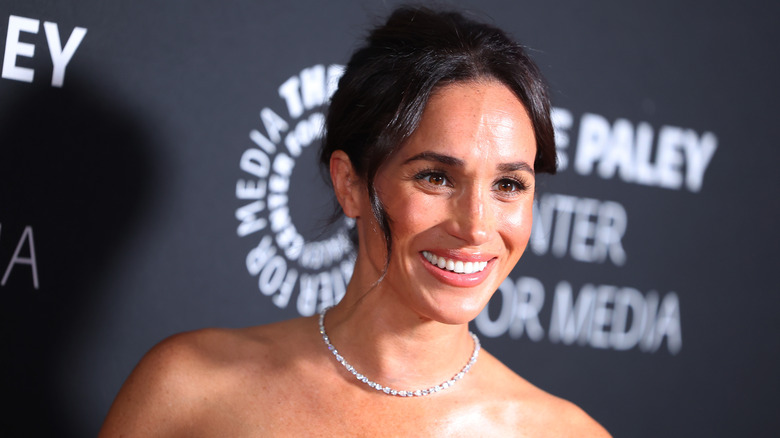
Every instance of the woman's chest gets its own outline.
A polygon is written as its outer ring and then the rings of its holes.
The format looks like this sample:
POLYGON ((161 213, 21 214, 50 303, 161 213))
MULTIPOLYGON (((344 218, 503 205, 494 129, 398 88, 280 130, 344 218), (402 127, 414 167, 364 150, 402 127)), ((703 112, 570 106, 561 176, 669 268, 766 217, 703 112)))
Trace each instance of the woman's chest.
POLYGON ((445 403, 429 398, 368 401, 360 397, 345 398, 340 396, 327 397, 320 394, 295 393, 268 398, 260 403, 230 410, 226 409, 214 413, 208 429, 216 434, 203 436, 268 437, 287 437, 292 436, 325 437, 339 436, 354 437, 386 437, 409 436, 446 437, 517 436, 519 431, 510 429, 506 423, 480 407, 470 403, 445 403))

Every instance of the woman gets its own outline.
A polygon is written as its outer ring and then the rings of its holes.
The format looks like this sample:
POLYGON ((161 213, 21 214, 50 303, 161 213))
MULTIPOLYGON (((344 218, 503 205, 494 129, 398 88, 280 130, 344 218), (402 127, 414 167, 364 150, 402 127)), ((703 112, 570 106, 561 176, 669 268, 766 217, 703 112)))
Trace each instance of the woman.
POLYGON ((178 335, 162 342, 147 354, 123 386, 105 422, 101 436, 556 436, 608 436, 607 432, 580 409, 531 385, 480 348, 466 324, 476 317, 522 255, 530 234, 536 172, 555 172, 555 148, 546 92, 539 72, 520 47, 499 30, 452 13, 439 13, 421 8, 401 8, 370 35, 366 45, 353 55, 331 103, 320 162, 328 167, 335 194, 344 213, 356 222, 358 252, 354 272, 342 302, 317 316, 238 330, 204 330, 178 335))

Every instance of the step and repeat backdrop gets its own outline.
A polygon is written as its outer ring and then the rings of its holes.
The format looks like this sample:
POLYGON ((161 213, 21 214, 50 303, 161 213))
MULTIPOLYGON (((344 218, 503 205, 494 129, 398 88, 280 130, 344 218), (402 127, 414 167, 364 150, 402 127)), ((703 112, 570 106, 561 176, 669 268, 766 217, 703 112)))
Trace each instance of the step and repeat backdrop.
MULTIPOLYGON (((202 0, 154 2, 9 0, 0 5, 0 47, 4 47, 0 81, 0 289, 2 332, 2 436, 90 436, 96 433, 119 387, 146 350, 173 333, 209 326, 242 327, 309 315, 341 298, 354 261, 345 221, 324 227, 334 204, 316 162, 323 116, 344 64, 370 26, 382 21, 396 1, 207 2, 202 0)), ((773 436, 779 426, 777 397, 780 344, 780 245, 778 82, 779 6, 770 2, 562 2, 466 0, 443 2, 505 29, 526 45, 548 79, 553 98, 560 174, 539 178, 533 231, 526 254, 473 325, 487 349, 532 383, 580 405, 617 437, 773 436)))

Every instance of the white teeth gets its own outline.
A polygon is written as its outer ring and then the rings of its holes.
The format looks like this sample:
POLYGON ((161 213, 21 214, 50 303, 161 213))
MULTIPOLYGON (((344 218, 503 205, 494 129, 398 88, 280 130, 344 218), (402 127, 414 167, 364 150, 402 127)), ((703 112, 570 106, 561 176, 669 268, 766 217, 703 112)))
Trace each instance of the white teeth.
POLYGON ((464 262, 459 260, 447 259, 446 258, 437 256, 427 251, 421 252, 427 261, 441 269, 446 269, 446 270, 461 274, 469 274, 482 271, 487 265, 488 261, 476 262, 464 262))

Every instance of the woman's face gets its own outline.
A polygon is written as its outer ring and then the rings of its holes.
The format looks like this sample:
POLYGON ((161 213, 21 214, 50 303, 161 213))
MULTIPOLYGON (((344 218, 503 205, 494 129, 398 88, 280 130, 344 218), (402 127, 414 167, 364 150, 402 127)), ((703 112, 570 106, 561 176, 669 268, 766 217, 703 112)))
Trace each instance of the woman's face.
MULTIPOLYGON (((429 100, 418 128, 401 148, 380 168, 375 180, 375 187, 390 219, 393 240, 389 269, 380 287, 390 288, 401 300, 424 318, 449 323, 464 323, 476 317, 498 287, 511 271, 525 249, 531 229, 535 177, 533 167, 536 149, 532 124, 523 105, 507 87, 497 82, 483 81, 451 84, 441 87, 429 100)), ((361 231, 361 250, 365 250, 374 270, 381 272, 384 266, 384 238, 375 223, 361 231)), ((364 202, 360 216, 374 221, 368 202, 364 202)))

